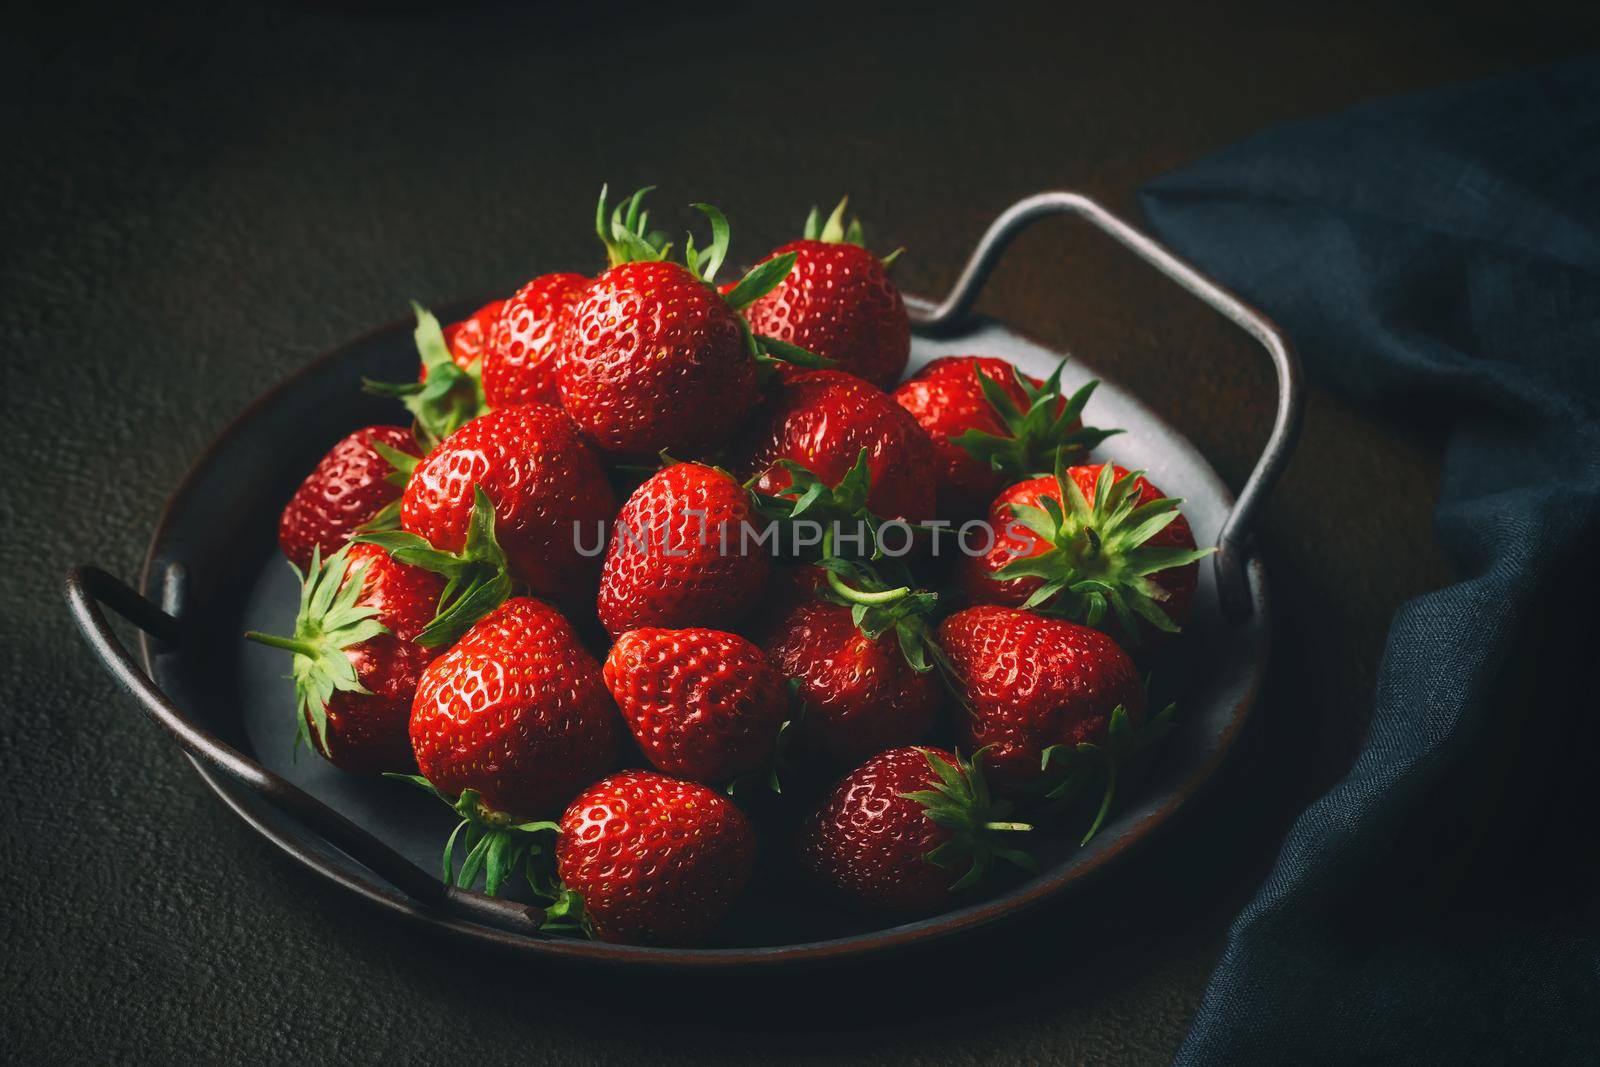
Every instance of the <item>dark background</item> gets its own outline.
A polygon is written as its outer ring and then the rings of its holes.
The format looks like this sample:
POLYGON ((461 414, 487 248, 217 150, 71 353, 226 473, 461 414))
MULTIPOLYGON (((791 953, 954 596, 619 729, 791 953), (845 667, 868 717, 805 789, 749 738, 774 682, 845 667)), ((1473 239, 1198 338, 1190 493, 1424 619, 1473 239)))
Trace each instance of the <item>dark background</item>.
MULTIPOLYGON (((248 400, 318 353, 403 311, 409 296, 431 303, 513 287, 536 272, 594 266, 588 218, 596 186, 660 182, 659 207, 710 199, 733 218, 737 259, 789 237, 809 205, 850 191, 883 249, 907 245, 896 276, 910 292, 942 292, 986 221, 1017 196, 1048 187, 1080 188, 1127 212, 1140 182, 1265 125, 1408 89, 1514 69, 1600 45, 1600 8, 1531 3, 1476 12, 1310 4, 1238 5, 1222 16, 1199 4, 972 5, 946 12, 859 4, 696 9, 500 5, 441 11, 287 4, 110 14, 66 4, 11 17, 1 48, 5 153, 0 168, 0 346, 9 452, 3 485, 0 789, 4 789, 4 946, 0 966, 8 1051, 24 1062, 67 1058, 662 1061, 708 1058, 1165 1062, 1182 1036, 1232 915, 1261 877, 1290 818, 1341 772, 1359 736, 1388 616, 1399 602, 1446 579, 1428 527, 1439 463, 1430 414, 1379 426, 1313 387, 1302 445, 1261 529, 1280 624, 1270 682, 1253 728, 1217 786, 1146 854, 1082 895, 1003 930, 896 965, 734 985, 628 980, 466 952, 385 920, 316 880, 224 811, 167 741, 92 667, 61 606, 58 582, 70 563, 92 561, 133 577, 163 499, 207 442, 248 400)), ((1237 489, 1270 421, 1271 376, 1259 354, 1107 245, 1064 223, 1029 232, 990 285, 984 306, 1132 387, 1193 440, 1237 489)))

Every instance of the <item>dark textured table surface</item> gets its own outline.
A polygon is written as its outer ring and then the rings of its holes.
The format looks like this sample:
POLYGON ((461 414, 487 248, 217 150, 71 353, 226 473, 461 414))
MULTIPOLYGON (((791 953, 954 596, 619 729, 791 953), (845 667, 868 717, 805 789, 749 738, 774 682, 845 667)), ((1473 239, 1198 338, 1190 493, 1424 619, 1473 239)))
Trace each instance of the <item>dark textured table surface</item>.
MULTIPOLYGON (((809 204, 850 192, 887 247, 909 247, 896 274, 909 291, 941 292, 989 217, 1018 196, 1046 187, 1077 187, 1127 211, 1140 181, 1268 124, 1416 87, 1517 68, 1600 44, 1600 15, 1535 3, 1479 15, 1278 4, 1203 15, 1204 5, 972 5, 949 15, 856 4, 812 10, 736 4, 692 15, 510 4, 443 13, 309 4, 243 7, 222 24, 214 14, 100 14, 67 4, 9 31, 3 43, 7 150, 0 165, 0 330, 11 453, 3 489, 0 787, 4 789, 5 935, 0 971, 7 1050, 21 1062, 79 1058, 653 1062, 747 1059, 1164 1062, 1181 1038, 1231 916, 1265 870, 1285 823, 1341 770, 1358 736, 1389 612, 1445 576, 1428 530, 1438 462, 1428 425, 1377 425, 1314 388, 1300 452, 1261 529, 1280 619, 1275 661, 1256 723, 1217 786, 1148 852, 1074 900, 983 938, 900 964, 733 986, 631 979, 531 966, 414 935, 324 885, 244 827, 207 792, 174 748, 90 663, 61 606, 58 581, 72 562, 94 561, 131 577, 165 495, 212 436, 255 395, 319 352, 422 301, 504 289, 537 272, 592 263, 587 216, 597 184, 661 183, 661 205, 712 200, 735 220, 735 254, 752 255, 789 234, 809 204)), ((1271 377, 1259 354, 1102 242, 1060 223, 1028 234, 992 282, 984 307, 1083 357, 1143 395, 1239 485, 1270 419, 1271 377)))

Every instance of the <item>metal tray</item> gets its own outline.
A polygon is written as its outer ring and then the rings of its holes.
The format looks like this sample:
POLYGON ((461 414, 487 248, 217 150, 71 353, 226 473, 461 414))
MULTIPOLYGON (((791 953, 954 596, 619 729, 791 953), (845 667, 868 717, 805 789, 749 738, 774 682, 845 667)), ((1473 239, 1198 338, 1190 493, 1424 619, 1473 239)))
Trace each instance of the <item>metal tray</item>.
MULTIPOLYGON (((1094 421, 1128 430, 1101 449, 1107 458, 1149 471, 1153 481, 1179 497, 1199 542, 1218 545, 1213 567, 1203 567, 1194 620, 1161 667, 1165 677, 1181 679, 1181 725, 1093 842, 1080 849, 1068 833, 1036 840, 1040 874, 1016 880, 976 903, 924 920, 883 927, 794 894, 782 878, 756 884, 709 947, 685 950, 606 944, 542 935, 537 906, 444 887, 436 873, 439 847, 453 818, 444 807, 395 783, 348 777, 316 757, 290 758, 294 724, 282 655, 238 639, 244 628, 283 629, 292 619, 297 590, 274 545, 281 504, 329 445, 358 426, 395 419, 393 404, 360 394, 361 376, 398 380, 415 370, 410 322, 393 323, 320 358, 255 402, 211 446, 170 498, 152 539, 140 585, 142 594, 95 567, 78 567, 67 577, 66 594, 76 620, 101 663, 184 749, 204 782, 247 823, 305 866, 389 913, 476 942, 546 957, 670 969, 768 968, 856 959, 970 931, 1070 890, 1144 842, 1212 777, 1244 723, 1258 692, 1268 652, 1270 616, 1265 574, 1247 543, 1251 521, 1287 459, 1298 429, 1301 402, 1298 369, 1291 350, 1269 322, 1144 235, 1081 195, 1052 191, 1020 201, 987 231, 951 294, 939 305, 908 298, 915 328, 910 370, 942 354, 993 354, 1043 377, 1060 357, 1000 323, 969 313, 987 276, 1014 236, 1042 215, 1073 214, 1098 227, 1256 338, 1276 364, 1279 386, 1278 415, 1263 454, 1237 500, 1187 441, 1134 397, 1106 381, 1093 400, 1094 421), (142 670, 108 624, 102 607, 109 607, 141 629, 142 670)), ((1068 385, 1095 375, 1075 359, 1067 368, 1068 385)))

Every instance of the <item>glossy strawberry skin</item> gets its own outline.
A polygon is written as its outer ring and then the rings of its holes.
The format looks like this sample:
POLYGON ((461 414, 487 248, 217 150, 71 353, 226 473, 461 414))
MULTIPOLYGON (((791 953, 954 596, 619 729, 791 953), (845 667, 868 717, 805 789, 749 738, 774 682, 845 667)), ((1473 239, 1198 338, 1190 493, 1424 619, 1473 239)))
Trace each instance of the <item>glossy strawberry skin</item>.
POLYGON ((723 917, 749 880, 756 853, 755 837, 741 811, 725 797, 700 785, 645 771, 625 771, 594 784, 573 801, 562 817, 556 848, 557 872, 564 885, 580 893, 597 938, 613 942, 685 946, 701 943, 723 917))
POLYGON ((385 480, 394 470, 369 444, 375 439, 396 450, 415 455, 420 451, 411 430, 396 426, 368 426, 342 439, 325 455, 292 496, 280 518, 278 541, 286 558, 303 570, 309 567, 315 548, 326 559, 352 538, 357 528, 375 517, 380 510, 401 496, 401 488, 385 480))
MULTIPOLYGON (((495 300, 480 308, 469 317, 444 328, 443 334, 453 362, 463 370, 469 370, 473 364, 483 360, 489 348, 490 341, 507 301, 495 300)), ((421 376, 425 381, 425 371, 421 376)))
POLYGON ((762 523, 743 487, 726 473, 698 464, 675 464, 653 475, 632 494, 619 513, 601 573, 598 609, 600 619, 612 636, 640 627, 732 626, 745 616, 761 596, 771 567, 768 549, 745 537, 745 528, 759 535, 762 523))
POLYGON ((938 638, 959 680, 968 713, 957 715, 957 731, 967 752, 987 747, 983 767, 996 789, 1014 791, 1042 779, 1041 762, 1044 750, 1051 745, 1099 742, 1105 738, 1113 710, 1121 704, 1136 728, 1144 722, 1145 690, 1133 661, 1109 636, 1079 624, 994 605, 983 605, 959 611, 940 624, 938 638))
MULTIPOLYGON (((892 397, 916 419, 931 440, 937 459, 938 506, 941 517, 962 518, 980 513, 1004 486, 1005 477, 955 443, 955 438, 974 430, 1000 436, 1008 434, 980 389, 979 373, 996 383, 1019 409, 1025 411, 1031 402, 1015 380, 1015 367, 1002 358, 982 356, 947 356, 933 360, 894 391, 892 397)), ((1081 430, 1081 420, 1074 420, 1066 432, 1081 430)), ((1024 376, 1035 388, 1043 384, 1036 378, 1024 376)), ((1058 413, 1065 405, 1065 398, 1057 406, 1058 413)))
POLYGON ((422 673, 438 652, 413 643, 433 616, 444 583, 439 577, 423 569, 397 562, 378 547, 359 543, 348 550, 346 576, 362 566, 363 590, 356 603, 378 609, 375 618, 391 630, 344 649, 366 694, 337 690, 326 706, 326 746, 321 744, 307 709, 306 716, 312 742, 323 756, 345 771, 357 774, 407 771, 414 763, 408 729, 413 698, 422 673))
POLYGON ((922 804, 903 795, 937 785, 925 751, 956 765, 956 756, 943 750, 903 747, 884 751, 865 762, 841 780, 802 829, 799 849, 801 865, 810 879, 841 902, 860 909, 908 915, 929 913, 951 902, 950 887, 961 875, 925 860, 925 855, 949 840, 952 833, 929 819, 922 804))
MULTIPOLYGON (((1012 561, 1037 555, 1051 547, 1034 532, 1018 523, 1010 508, 1014 504, 1038 506, 1043 499, 1061 500, 1054 476, 1045 476, 1022 481, 1004 490, 991 505, 988 519, 996 539, 987 553, 962 558, 961 586, 970 603, 1020 607, 1043 581, 1030 576, 995 581, 991 575, 1012 561)), ((1168 594, 1160 606, 1178 627, 1185 625, 1191 614, 1198 581, 1198 562, 1152 574, 1148 579, 1168 594)), ((1145 543, 1151 547, 1193 549, 1197 545, 1187 519, 1180 516, 1145 543)), ((1068 468, 1067 473, 1087 499, 1093 499, 1094 488, 1103 465, 1098 464, 1068 468)), ((1164 496, 1159 489, 1142 477, 1138 483, 1141 504, 1164 496)), ((1129 473, 1124 467, 1113 466, 1114 476, 1120 478, 1129 473)), ((1143 631, 1149 637, 1157 632, 1150 626, 1143 631)))
POLYGON ((823 370, 793 374, 779 386, 735 447, 736 466, 743 476, 761 474, 757 487, 763 493, 773 494, 791 484, 790 474, 772 464, 783 458, 809 469, 831 487, 841 481, 865 447, 872 481, 867 506, 880 517, 918 522, 934 517, 936 462, 932 444, 912 416, 871 383, 841 371, 823 370))
POLYGON ((562 410, 536 403, 502 407, 471 421, 440 444, 418 465, 406 487, 401 506, 401 527, 444 551, 459 551, 465 542, 473 499, 473 485, 479 485, 494 504, 497 538, 506 554, 513 577, 528 584, 534 593, 574 607, 592 604, 599 562, 578 552, 575 523, 585 538, 593 538, 598 525, 610 520, 616 512, 616 499, 599 461, 562 410))
POLYGON ((918 742, 931 729, 942 702, 940 683, 934 672, 918 673, 909 666, 892 631, 871 640, 855 626, 849 607, 814 599, 793 609, 763 645, 782 676, 799 680, 798 697, 805 705, 791 750, 797 761, 811 760, 832 768, 849 767, 886 748, 918 742))
POLYGON ((357 604, 377 608, 376 618, 399 640, 412 643, 434 618, 444 582, 441 577, 422 568, 398 562, 385 550, 375 545, 362 543, 349 546, 346 574, 363 565, 363 589, 357 604))
POLYGON ((533 402, 560 405, 557 375, 560 336, 576 304, 591 282, 587 277, 572 273, 557 273, 537 276, 506 301, 492 328, 483 356, 482 377, 486 400, 491 407, 533 402))
POLYGON ((836 362, 838 369, 859 376, 886 390, 892 388, 906 368, 910 343, 909 320, 903 300, 880 261, 868 251, 854 244, 799 239, 775 250, 768 258, 794 252, 796 264, 784 281, 745 310, 747 320, 755 333, 790 342, 836 362))
POLYGON ((614 763, 617 741, 616 713, 594 658, 583 648, 568 622, 555 608, 531 598, 517 596, 490 612, 426 670, 418 687, 411 711, 410 738, 420 772, 440 791, 453 796, 468 788, 478 790, 488 808, 517 819, 535 819, 559 811, 583 786, 604 774, 614 763))
POLYGON ((780 728, 789 714, 783 681, 761 649, 738 635, 710 629, 644 629, 624 633, 613 646, 602 669, 606 684, 646 758, 661 772, 709 784, 722 783, 770 765, 780 728))
POLYGON ((345 650, 366 693, 336 691, 326 705, 326 747, 312 730, 312 743, 320 754, 345 772, 366 775, 406 771, 415 765, 408 730, 413 698, 423 672, 434 657, 433 651, 383 634, 345 650))
POLYGON ((680 456, 702 456, 724 445, 757 400, 756 365, 749 352, 740 319, 718 292, 675 263, 635 262, 612 267, 597 278, 573 310, 568 328, 562 332, 559 384, 562 403, 587 436, 608 453, 634 458, 653 457, 663 449, 680 456))

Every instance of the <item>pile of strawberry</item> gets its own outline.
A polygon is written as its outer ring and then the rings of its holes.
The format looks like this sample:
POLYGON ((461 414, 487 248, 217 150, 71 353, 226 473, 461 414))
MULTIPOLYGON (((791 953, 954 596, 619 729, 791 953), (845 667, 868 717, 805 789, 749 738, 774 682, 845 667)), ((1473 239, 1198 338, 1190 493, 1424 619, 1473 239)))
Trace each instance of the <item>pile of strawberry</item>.
POLYGON ((704 941, 746 887, 757 865, 794 870, 841 904, 897 916, 932 913, 967 900, 998 859, 1029 868, 1029 836, 1077 819, 1091 837, 1111 805, 1118 770, 1167 728, 1172 710, 1147 716, 1143 659, 1188 620, 1201 553, 1176 505, 1140 475, 1086 455, 1114 432, 1082 425, 1093 382, 1070 396, 993 356, 941 357, 905 382, 910 326, 901 296, 840 206, 729 285, 715 282, 728 250, 727 220, 704 204, 712 240, 673 261, 663 236, 649 228, 643 190, 609 213, 603 191, 595 223, 610 264, 595 277, 552 273, 446 328, 417 308, 418 381, 368 387, 404 401, 413 424, 365 427, 336 444, 287 503, 278 537, 303 586, 293 636, 248 635, 292 653, 301 740, 346 772, 410 778, 460 813, 443 853, 445 880, 495 894, 516 877, 544 903, 547 928, 622 942, 686 945, 704 941))

